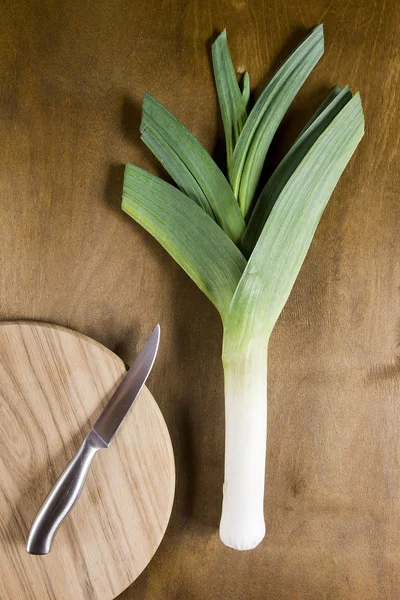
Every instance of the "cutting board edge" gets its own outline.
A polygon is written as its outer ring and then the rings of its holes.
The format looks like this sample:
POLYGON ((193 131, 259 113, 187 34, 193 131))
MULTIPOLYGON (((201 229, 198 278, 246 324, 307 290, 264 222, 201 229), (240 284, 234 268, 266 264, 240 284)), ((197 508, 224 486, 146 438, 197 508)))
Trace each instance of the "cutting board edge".
POLYGON ((58 330, 63 332, 83 339, 91 344, 99 347, 114 358, 116 362, 120 362, 126 372, 127 367, 123 360, 114 352, 109 348, 100 342, 94 339, 88 335, 74 329, 61 325, 35 319, 12 319, 10 320, 0 320, 0 327, 5 326, 14 326, 27 325, 33 327, 35 326, 58 330))

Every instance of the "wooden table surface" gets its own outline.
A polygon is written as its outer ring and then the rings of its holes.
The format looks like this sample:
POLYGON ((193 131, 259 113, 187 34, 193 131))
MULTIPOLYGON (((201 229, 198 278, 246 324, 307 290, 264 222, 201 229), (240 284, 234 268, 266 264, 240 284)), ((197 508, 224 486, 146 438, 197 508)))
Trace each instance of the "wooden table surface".
POLYGON ((148 568, 121 597, 126 600, 261 600, 397 600, 400 596, 400 395, 399 120, 400 8, 396 0, 232 1, 82 1, 23 0, 3 3, 0 28, 0 145, 1 249, 0 307, 2 319, 37 319, 75 328, 108 346, 129 363, 156 323, 161 322, 163 342, 149 384, 170 429, 176 458, 178 490, 167 534, 148 568), (157 162, 139 140, 140 104, 146 89, 158 98, 196 134, 209 151, 221 157, 222 135, 210 65, 210 40, 226 25, 235 65, 249 71, 255 92, 311 26, 325 24, 326 53, 290 109, 274 149, 279 158, 331 86, 348 84, 363 95, 367 133, 339 184, 324 215, 298 281, 273 334, 269 354, 269 426, 266 503, 267 537, 254 552, 241 553, 225 548, 217 537, 223 475, 223 387, 220 357, 222 329, 215 309, 159 245, 120 210, 123 164, 129 161, 162 175, 157 162))

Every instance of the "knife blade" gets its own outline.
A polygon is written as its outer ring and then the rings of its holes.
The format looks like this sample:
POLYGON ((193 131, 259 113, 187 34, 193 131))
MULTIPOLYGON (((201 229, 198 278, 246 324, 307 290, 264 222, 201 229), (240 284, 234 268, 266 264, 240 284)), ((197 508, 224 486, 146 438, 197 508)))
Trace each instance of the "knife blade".
POLYGON ((158 350, 161 326, 157 325, 129 370, 119 385, 82 444, 79 450, 60 476, 38 512, 30 530, 26 549, 29 554, 43 555, 50 552, 53 540, 58 529, 79 498, 90 466, 96 451, 107 448, 142 388, 153 366, 158 350))
POLYGON ((159 345, 160 327, 157 325, 136 359, 132 365, 93 427, 93 429, 104 442, 108 446, 112 438, 115 434, 132 404, 142 388, 153 366, 159 345))

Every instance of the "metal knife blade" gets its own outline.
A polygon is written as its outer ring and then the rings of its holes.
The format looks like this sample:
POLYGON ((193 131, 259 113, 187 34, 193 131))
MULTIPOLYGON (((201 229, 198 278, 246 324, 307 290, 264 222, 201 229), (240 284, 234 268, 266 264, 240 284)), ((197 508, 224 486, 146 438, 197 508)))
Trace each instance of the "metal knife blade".
POLYGON ((142 388, 153 366, 158 349, 160 336, 160 326, 157 325, 141 351, 111 398, 103 411, 92 428, 108 447, 110 442, 142 388))

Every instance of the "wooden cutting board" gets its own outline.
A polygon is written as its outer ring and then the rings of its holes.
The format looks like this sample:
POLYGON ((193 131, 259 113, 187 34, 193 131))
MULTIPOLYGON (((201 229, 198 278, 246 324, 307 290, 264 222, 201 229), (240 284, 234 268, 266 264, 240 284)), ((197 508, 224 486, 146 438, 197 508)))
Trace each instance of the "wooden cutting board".
POLYGON ((161 541, 168 523, 173 501, 175 481, 173 452, 167 428, 158 406, 147 388, 142 391, 109 448, 96 455, 80 499, 59 530, 49 556, 29 556, 25 549, 28 532, 37 511, 58 476, 76 451, 125 372, 125 365, 115 354, 91 339, 67 329, 34 322, 8 322, 0 325, 0 599, 5 600, 73 600, 111 600, 130 585, 149 562, 161 541))

